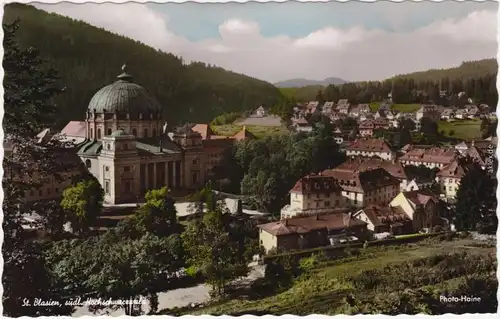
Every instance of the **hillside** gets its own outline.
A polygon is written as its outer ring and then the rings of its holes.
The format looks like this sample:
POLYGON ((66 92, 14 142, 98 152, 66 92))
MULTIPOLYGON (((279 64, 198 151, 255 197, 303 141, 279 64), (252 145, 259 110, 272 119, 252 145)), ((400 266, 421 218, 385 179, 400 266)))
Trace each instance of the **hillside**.
POLYGON ((330 77, 321 81, 315 80, 311 80, 299 78, 295 79, 291 79, 274 83, 275 86, 279 88, 291 88, 311 86, 326 86, 331 84, 336 85, 342 84, 348 82, 344 80, 339 78, 334 77, 330 77))
POLYGON ((203 63, 184 65, 181 58, 154 49, 143 44, 76 20, 39 10, 31 6, 19 4, 5 5, 4 24, 20 18, 20 27, 16 34, 21 47, 34 47, 40 50, 43 58, 48 61, 48 65, 58 71, 61 78, 61 84, 67 87, 66 93, 59 97, 57 102, 61 109, 60 121, 56 126, 64 125, 70 120, 82 119, 88 103, 93 95, 99 88, 112 82, 120 72, 121 64, 127 63, 129 71, 134 77, 135 81, 143 86, 158 99, 169 122, 177 124, 184 121, 207 122, 223 112, 236 112, 251 109, 261 104, 272 105, 278 102, 282 96, 278 89, 269 83, 246 76, 227 71, 221 68, 208 66, 203 63))
POLYGON ((496 59, 483 59, 483 60, 463 62, 460 66, 446 69, 434 69, 395 76, 395 78, 401 78, 412 79, 415 81, 439 81, 445 78, 452 80, 458 79, 463 80, 481 77, 487 74, 497 74, 498 66, 496 59))

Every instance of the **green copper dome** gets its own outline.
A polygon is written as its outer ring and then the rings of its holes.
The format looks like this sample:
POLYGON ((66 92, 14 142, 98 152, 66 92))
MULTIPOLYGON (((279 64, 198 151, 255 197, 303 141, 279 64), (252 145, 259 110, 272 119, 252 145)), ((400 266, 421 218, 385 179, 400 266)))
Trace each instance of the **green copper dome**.
POLYGON ((150 114, 156 115, 160 113, 161 109, 160 105, 154 98, 150 96, 144 88, 139 85, 132 82, 132 77, 126 71, 126 64, 122 68, 123 73, 119 75, 117 81, 100 89, 92 98, 87 109, 91 112, 95 111, 97 113, 113 113, 130 114, 130 116, 134 118, 141 114, 142 114, 145 119, 149 118, 150 114))

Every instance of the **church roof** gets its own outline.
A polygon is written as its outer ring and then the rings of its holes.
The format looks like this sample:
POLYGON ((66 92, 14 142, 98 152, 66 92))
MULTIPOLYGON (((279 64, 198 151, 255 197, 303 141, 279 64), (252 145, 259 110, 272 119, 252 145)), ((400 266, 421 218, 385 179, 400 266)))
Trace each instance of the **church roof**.
POLYGON ((161 112, 161 108, 158 102, 141 86, 132 82, 132 77, 126 71, 126 66, 122 67, 123 73, 118 76, 118 80, 113 83, 102 88, 92 97, 88 106, 88 110, 91 111, 95 110, 98 113, 112 113, 116 112, 125 113, 129 113, 131 118, 137 118, 139 114, 158 114, 161 112))

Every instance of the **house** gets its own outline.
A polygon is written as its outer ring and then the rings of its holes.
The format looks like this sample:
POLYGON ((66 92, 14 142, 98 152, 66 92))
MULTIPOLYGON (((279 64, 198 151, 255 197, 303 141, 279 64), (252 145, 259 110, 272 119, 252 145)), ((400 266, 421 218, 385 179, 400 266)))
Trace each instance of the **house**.
POLYGON ((473 119, 477 118, 481 116, 481 114, 479 110, 478 108, 477 110, 477 107, 469 110, 468 110, 467 114, 467 118, 469 119, 473 119))
POLYGON ((358 131, 359 129, 359 134, 363 137, 372 137, 375 129, 375 125, 373 120, 365 120, 359 124, 358 131))
POLYGON ((282 208, 281 213, 281 219, 326 213, 330 213, 337 209, 345 207, 344 202, 344 198, 341 194, 342 190, 335 179, 332 177, 319 174, 311 174, 301 178, 290 191, 290 204, 282 208))
POLYGON ((434 180, 414 178, 407 183, 406 187, 401 189, 403 191, 412 191, 421 190, 425 189, 430 188, 434 185, 434 180))
POLYGON ((436 105, 422 105, 420 109, 416 112, 416 120, 420 122, 423 117, 428 118, 436 122, 440 120, 441 115, 436 105))
POLYGON ((455 117, 455 113, 453 109, 450 109, 448 108, 444 110, 443 111, 441 114, 441 120, 449 120, 454 118, 455 117))
POLYGON ((294 119, 292 125, 298 133, 299 132, 305 132, 307 133, 312 132, 312 125, 303 117, 300 118, 295 120, 294 119))
POLYGON ((394 120, 390 120, 388 121, 389 127, 390 128, 398 128, 400 125, 400 121, 397 119, 392 119, 394 120))
POLYGON ((319 101, 312 101, 307 104, 305 112, 307 114, 313 114, 319 110, 319 101))
POLYGON ((392 149, 387 143, 384 139, 364 138, 360 138, 353 142, 348 148, 346 154, 348 156, 361 156, 372 157, 376 156, 383 159, 388 160, 392 160, 396 155, 392 149))
POLYGON ((338 100, 337 105, 345 105, 349 104, 349 103, 348 99, 339 99, 339 102, 338 100))
POLYGON ((328 101, 326 102, 325 102, 322 108, 322 113, 327 116, 333 113, 335 107, 334 102, 328 101))
POLYGON ((359 104, 357 107, 359 114, 367 114, 371 112, 371 109, 369 105, 367 104, 359 104))
POLYGON ((367 229, 374 233, 384 233, 388 232, 394 235, 406 234, 411 233, 413 229, 412 225, 412 221, 399 205, 396 207, 388 206, 368 205, 355 213, 353 217, 367 223, 367 229))
POLYGON ((456 198, 456 194, 458 190, 460 183, 461 178, 466 174, 467 168, 463 165, 459 159, 455 159, 455 160, 446 166, 441 170, 437 174, 437 178, 440 185, 441 186, 442 196, 446 201, 450 202, 454 202, 456 198))
POLYGON ((352 117, 357 118, 361 115, 360 114, 359 110, 357 106, 354 106, 353 108, 352 106, 349 112, 349 116, 352 117))
POLYGON ((364 239, 368 234, 366 223, 345 213, 335 213, 337 214, 319 215, 305 217, 286 219, 274 222, 258 225, 260 245, 266 253, 277 251, 283 251, 314 248, 330 245, 329 237, 343 235, 353 235, 360 239, 364 239))
POLYGON ((458 119, 466 119, 467 117, 467 111, 464 109, 458 109, 455 113, 455 118, 458 119))
POLYGON ((377 118, 379 119, 374 119, 373 121, 375 128, 375 130, 382 129, 389 129, 390 125, 389 123, 391 122, 385 118, 377 118))
POLYGON ((416 166, 423 165, 431 169, 436 168, 440 169, 451 163, 455 159, 457 155, 456 151, 451 148, 447 148, 433 147, 428 149, 416 148, 411 149, 403 155, 398 159, 403 165, 412 165, 416 166))
POLYGON ((264 107, 262 106, 261 106, 257 108, 254 113, 255 113, 256 116, 261 117, 266 117, 267 115, 267 113, 264 107))
POLYGON ((393 120, 398 118, 399 113, 392 110, 388 111, 390 112, 387 112, 385 117, 389 120, 393 120))
POLYGON ((374 115, 374 117, 375 119, 386 118, 386 116, 387 112, 385 110, 381 109, 379 109, 374 115))
POLYGON ((389 161, 374 157, 356 157, 348 159, 334 169, 342 170, 359 171, 364 171, 376 169, 381 168, 387 171, 390 175, 399 180, 400 184, 400 189, 402 190, 406 189, 408 184, 410 181, 403 166, 402 167, 401 163, 395 160, 389 161))
POLYGON ((417 232, 425 228, 431 228, 436 225, 441 224, 441 220, 438 213, 439 205, 439 197, 429 189, 423 190, 409 191, 400 193, 390 202, 389 206, 397 208, 405 213, 409 217, 412 222, 412 227, 414 232, 417 232))
POLYGON ((387 204, 399 191, 400 181, 388 173, 385 169, 379 168, 364 171, 348 168, 335 168, 323 171, 321 175, 331 176, 335 179, 342 190, 342 195, 344 198, 344 204, 348 207, 363 207, 369 204, 387 204))
POLYGON ((352 109, 350 104, 339 104, 337 107, 337 111, 341 114, 343 114, 348 115, 352 109))

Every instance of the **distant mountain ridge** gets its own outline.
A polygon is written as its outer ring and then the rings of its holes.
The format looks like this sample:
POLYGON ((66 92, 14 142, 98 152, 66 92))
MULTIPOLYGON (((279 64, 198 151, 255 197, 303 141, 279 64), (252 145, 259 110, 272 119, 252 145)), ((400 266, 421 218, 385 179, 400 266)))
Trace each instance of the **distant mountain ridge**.
POLYGON ((274 83, 275 86, 279 88, 289 88, 298 87, 313 86, 322 85, 320 86, 337 85, 347 83, 348 81, 335 77, 329 77, 323 80, 311 80, 300 78, 281 81, 274 83))

